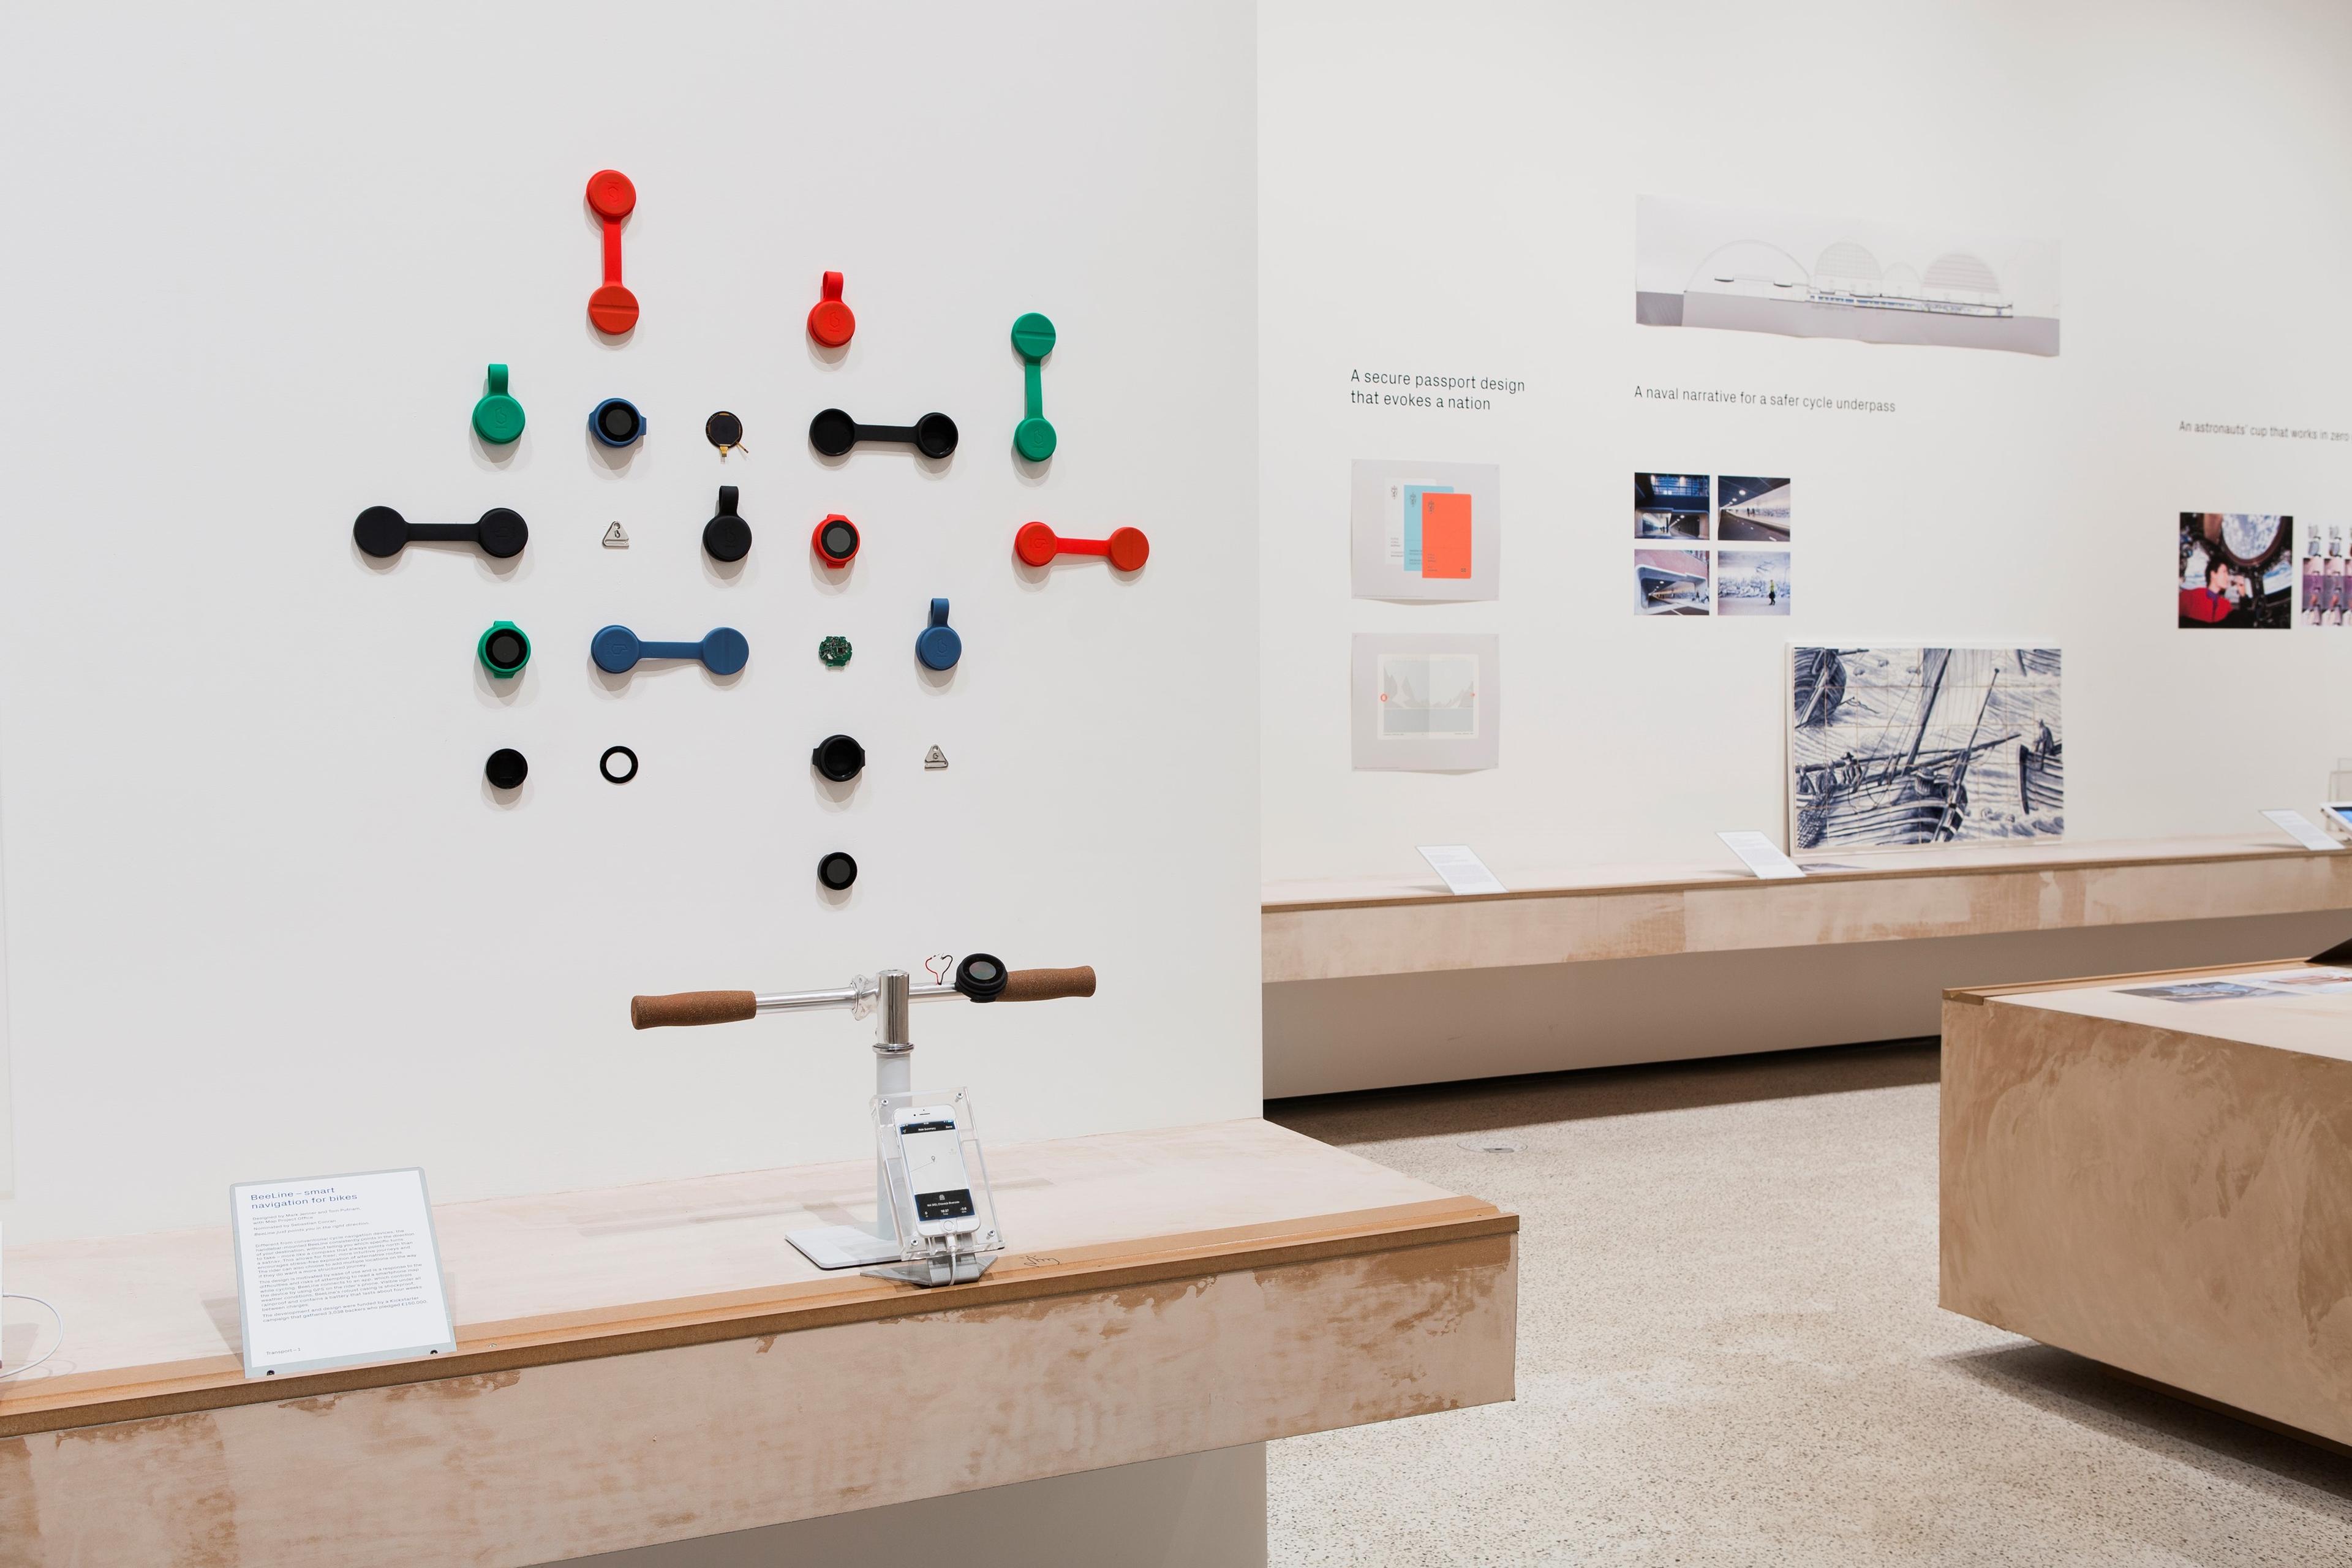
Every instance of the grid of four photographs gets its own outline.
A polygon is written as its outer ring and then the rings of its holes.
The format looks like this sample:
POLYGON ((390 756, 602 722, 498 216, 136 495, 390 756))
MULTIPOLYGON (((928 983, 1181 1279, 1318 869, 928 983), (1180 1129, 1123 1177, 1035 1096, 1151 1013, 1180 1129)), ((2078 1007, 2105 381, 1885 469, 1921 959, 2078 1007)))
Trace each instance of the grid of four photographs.
POLYGON ((1791 535, 1792 480, 1787 477, 1637 470, 1634 478, 1634 608, 1639 616, 1790 616, 1793 604, 1791 535))

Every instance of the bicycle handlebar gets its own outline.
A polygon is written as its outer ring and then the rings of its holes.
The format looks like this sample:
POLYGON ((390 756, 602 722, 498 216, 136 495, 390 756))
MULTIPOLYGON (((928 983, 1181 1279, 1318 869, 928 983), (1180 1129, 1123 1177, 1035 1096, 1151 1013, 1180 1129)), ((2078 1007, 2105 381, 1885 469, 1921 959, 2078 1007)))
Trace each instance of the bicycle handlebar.
MULTIPOLYGON (((781 1011, 825 1006, 852 1006, 860 994, 853 987, 831 992, 787 994, 766 998, 749 991, 705 991, 632 997, 630 1019, 635 1029, 698 1026, 748 1020, 763 1011, 781 1011)), ((1039 969, 1005 972, 1002 993, 984 1000, 1019 1002, 1091 997, 1096 992, 1096 975, 1090 965, 1064 969, 1039 969)), ((952 984, 914 987, 909 994, 912 1000, 936 999, 961 994, 952 984)))
POLYGON ((640 1030, 656 1027, 699 1026, 751 1019, 756 1014, 756 994, 750 991, 704 991, 656 995, 635 995, 630 1001, 630 1016, 633 1027, 640 1030))
POLYGON ((1004 989, 996 1001, 1024 1002, 1066 998, 1087 998, 1096 994, 1096 974, 1090 965, 1065 969, 1032 969, 1008 972, 1004 989))

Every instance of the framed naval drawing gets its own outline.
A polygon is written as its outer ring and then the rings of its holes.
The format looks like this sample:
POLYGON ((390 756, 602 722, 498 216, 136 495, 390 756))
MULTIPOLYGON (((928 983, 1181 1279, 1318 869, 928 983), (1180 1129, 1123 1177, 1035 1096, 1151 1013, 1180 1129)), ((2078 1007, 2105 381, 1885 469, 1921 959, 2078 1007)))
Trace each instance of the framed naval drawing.
POLYGON ((1834 647, 1791 645, 1789 662, 1788 804, 1791 850, 1924 845, 1965 840, 2058 837, 2065 831, 2061 650, 2048 647, 1834 647))

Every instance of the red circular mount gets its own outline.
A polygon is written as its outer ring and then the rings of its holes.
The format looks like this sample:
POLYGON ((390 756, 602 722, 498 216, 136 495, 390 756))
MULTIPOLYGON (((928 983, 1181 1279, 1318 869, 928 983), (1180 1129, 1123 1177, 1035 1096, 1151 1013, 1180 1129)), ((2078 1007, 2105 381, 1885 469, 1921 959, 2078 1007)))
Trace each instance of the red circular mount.
POLYGON ((1139 572, 1149 560, 1150 547, 1148 539, 1141 530, 1129 526, 1123 526, 1113 531, 1108 542, 1108 555, 1112 567, 1122 572, 1139 572))
POLYGON ((826 515, 813 531, 811 542, 813 551, 827 567, 837 569, 848 565, 857 553, 861 542, 856 527, 845 516, 836 513, 826 515), (828 541, 829 531, 834 538, 828 541))
POLYGON ((626 175, 616 170, 603 170, 590 178, 586 190, 586 198, 591 208, 604 221, 617 222, 633 213, 636 199, 636 194, 633 184, 626 175))
POLYGON ((610 335, 616 335, 629 331, 635 325, 639 316, 639 304, 634 293, 619 283, 600 286, 591 296, 588 310, 592 322, 599 331, 610 335))
POLYGON ((844 274, 830 270, 823 275, 822 298, 810 310, 807 320, 807 331, 811 338, 823 346, 842 347, 850 342, 856 331, 856 316, 842 299, 844 274))

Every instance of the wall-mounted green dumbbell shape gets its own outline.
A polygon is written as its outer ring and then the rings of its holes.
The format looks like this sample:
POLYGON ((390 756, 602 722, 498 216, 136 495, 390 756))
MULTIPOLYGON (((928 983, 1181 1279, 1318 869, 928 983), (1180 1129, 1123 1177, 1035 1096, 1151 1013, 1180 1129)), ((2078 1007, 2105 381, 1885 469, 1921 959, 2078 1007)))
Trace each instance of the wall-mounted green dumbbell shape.
POLYGON ((530 646, 527 636, 513 622, 501 620, 494 623, 484 631, 478 642, 478 658, 493 679, 505 679, 518 675, 527 664, 530 656, 530 646))
POLYGON ((488 445, 508 445, 518 439, 525 427, 525 415, 521 405, 509 394, 509 367, 501 363, 488 365, 488 392, 477 402, 472 413, 472 426, 479 437, 488 445))
POLYGON ((1019 317, 1012 327, 1012 344, 1024 359, 1025 416, 1016 427, 1013 444, 1022 457, 1032 461, 1043 461, 1052 457, 1057 443, 1056 432, 1042 413, 1042 359, 1055 348, 1057 332, 1050 320, 1039 312, 1027 312, 1019 317))

